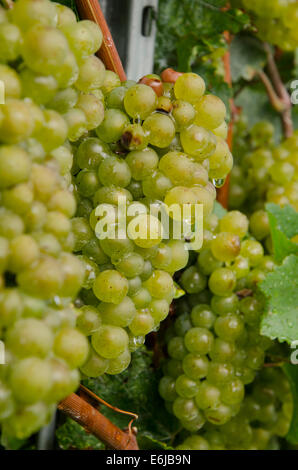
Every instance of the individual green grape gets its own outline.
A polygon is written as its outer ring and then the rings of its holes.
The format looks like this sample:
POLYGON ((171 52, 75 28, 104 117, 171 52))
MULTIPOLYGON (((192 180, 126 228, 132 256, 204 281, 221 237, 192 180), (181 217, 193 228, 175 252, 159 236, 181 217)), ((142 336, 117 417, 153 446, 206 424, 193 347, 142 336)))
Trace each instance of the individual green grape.
POLYGON ((193 157, 200 162, 212 156, 216 148, 216 140, 214 135, 209 131, 203 127, 200 127, 194 124, 182 131, 180 135, 183 148, 185 152, 189 154, 193 157))
POLYGON ((175 383, 175 388, 178 395, 183 398, 192 398, 196 396, 198 392, 199 387, 198 383, 189 378, 185 375, 180 375, 177 379, 175 383))
POLYGON ((77 150, 76 155, 77 162, 80 168, 83 169, 96 170, 101 162, 111 154, 111 152, 107 144, 99 139, 93 137, 89 137, 82 141, 77 150))
POLYGON ((212 129, 213 134, 225 140, 227 138, 228 132, 228 126, 226 122, 224 121, 216 128, 212 129))
POLYGON ((159 148, 164 148, 168 147, 171 143, 175 136, 175 127, 172 119, 168 116, 157 112, 152 114, 146 118, 143 124, 143 128, 149 133, 149 140, 150 144, 159 148))
POLYGON ((184 358, 182 363, 184 372, 188 377, 194 380, 198 380, 206 377, 208 372, 209 364, 208 358, 206 356, 202 356, 193 354, 187 354, 184 358))
POLYGON ((123 353, 116 358, 114 359, 110 359, 109 361, 109 365, 107 370, 107 374, 114 375, 119 374, 125 370, 128 366, 131 360, 131 355, 127 348, 123 353))
POLYGON ((94 293, 98 299, 104 302, 109 302, 115 304, 119 304, 123 300, 126 295, 128 291, 128 283, 127 279, 115 270, 107 270, 100 273, 95 280, 93 285, 93 289, 94 293))
POLYGON ((173 294, 174 286, 172 278, 167 272, 160 270, 155 270, 148 280, 144 284, 150 293, 152 297, 159 299, 167 298, 173 294))
POLYGON ((116 264, 117 268, 121 274, 128 278, 133 278, 140 275, 143 272, 145 263, 144 260, 141 255, 138 254, 133 252, 126 255, 116 264))
POLYGON ((205 248, 200 251, 197 262, 201 272, 206 275, 210 275, 214 270, 221 267, 222 266, 222 262, 215 258, 209 248, 205 248))
POLYGON ((40 320, 28 318, 26 319, 22 319, 15 323, 13 327, 9 329, 6 338, 6 344, 12 353, 21 358, 33 356, 44 358, 48 355, 52 348, 54 338, 50 329, 40 320))
POLYGON ((48 363, 43 360, 36 357, 29 357, 16 362, 10 376, 10 386, 15 397, 19 402, 27 404, 32 404, 45 398, 51 386, 51 369, 48 363))
POLYGON ((113 89, 107 94, 106 98, 106 102, 107 108, 112 109, 120 109, 121 111, 125 111, 124 104, 124 97, 127 90, 128 89, 124 86, 120 86, 113 89))
POLYGON ((252 234, 256 239, 260 241, 267 237, 270 233, 270 230, 268 214, 264 210, 260 210, 253 213, 250 218, 250 230, 252 234))
POLYGON ((79 367, 84 364, 87 358, 88 354, 88 343, 84 335, 77 330, 73 328, 66 328, 61 330, 55 338, 54 345, 54 351, 57 356, 65 360, 71 368, 75 368, 79 367))
POLYGON ((124 148, 130 151, 139 150, 144 150, 147 146, 149 142, 149 133, 139 124, 135 123, 126 126, 121 137, 121 143, 124 148))
POLYGON ((149 333, 154 329, 154 320, 148 308, 138 309, 137 313, 132 321, 129 326, 129 328, 131 332, 134 336, 144 336, 149 333))
POLYGON ((130 123, 127 115, 121 111, 116 109, 110 109, 105 112, 105 116, 103 121, 100 126, 96 129, 96 133, 100 139, 107 143, 115 142, 120 139, 126 126, 130 123))
POLYGON ((166 194, 173 186, 170 179, 160 171, 157 171, 142 181, 142 188, 145 196, 155 199, 160 200, 164 199, 166 194))
POLYGON ((198 75, 193 73, 185 73, 178 78, 176 82, 174 87, 175 95, 177 99, 184 100, 192 104, 196 103, 204 94, 206 88, 204 80, 198 75))
POLYGON ((48 26, 55 27, 57 23, 57 18, 56 7, 50 1, 46 0, 18 0, 18 1, 10 13, 11 18, 15 24, 16 24, 24 31, 26 31, 37 24, 48 26))
POLYGON ((225 262, 231 261, 235 259, 239 255, 241 246, 239 237, 233 233, 221 232, 212 240, 211 245, 211 250, 214 257, 220 261, 225 262))
POLYGON ((131 180, 131 173, 130 168, 126 161, 122 159, 115 157, 111 156, 104 160, 100 165, 98 170, 98 174, 99 180, 103 186, 108 186, 114 184, 117 186, 124 187, 128 186, 131 180))
POLYGON ((125 327, 129 326, 135 317, 137 313, 136 308, 133 302, 130 297, 125 297, 119 304, 115 305, 111 303, 100 303, 98 307, 98 311, 103 322, 108 325, 112 325, 121 327, 125 327))
POLYGON ((178 130, 180 130, 187 127, 193 123, 196 115, 195 109, 194 108, 189 102, 181 100, 176 100, 173 104, 173 109, 172 114, 175 120, 176 125, 178 130))
MULTIPOLYGON (((152 296, 151 296, 149 291, 145 287, 141 287, 138 285, 139 288, 135 291, 131 293, 131 298, 138 309, 149 307, 149 306, 152 301, 152 296)), ((138 277, 137 277, 133 279, 138 279, 138 277)), ((141 283, 141 279, 139 277, 140 281, 141 283)))
POLYGON ((102 34, 100 28, 96 24, 88 20, 84 20, 77 23, 72 22, 64 25, 61 28, 67 39, 72 50, 78 59, 86 58, 90 56, 96 52, 100 48, 102 41, 102 34))
POLYGON ((192 324, 196 327, 202 328, 205 329, 209 329, 213 326, 216 317, 210 308, 209 305, 205 304, 199 304, 195 306, 194 306, 191 312, 191 318, 192 324))
POLYGON ((167 316, 168 315, 170 306, 168 301, 165 299, 153 299, 148 306, 149 310, 150 310, 150 314, 153 319, 155 323, 155 325, 159 325, 160 322, 164 320, 167 316))
POLYGON ((253 267, 258 266, 264 255, 264 250, 261 244, 260 243, 253 240, 245 240, 241 245, 241 255, 249 259, 250 265, 253 267))
POLYGON ((159 169, 165 174, 169 177, 173 184, 178 185, 184 185, 190 187, 196 185, 203 185, 207 184, 208 180, 208 173, 206 169, 201 165, 199 163, 195 163, 188 158, 187 155, 180 152, 169 152, 161 158, 159 165, 159 169))
POLYGON ((197 408, 193 399, 190 399, 179 397, 177 398, 176 398, 173 404, 173 412, 175 416, 179 419, 184 420, 190 420, 197 416, 198 412, 197 408))
POLYGON ((156 109, 157 103, 157 97, 155 93, 152 88, 146 85, 142 84, 137 84, 127 89, 124 98, 124 105, 125 109, 129 116, 135 119, 141 119, 143 120, 147 117, 156 109))
POLYGON ((141 181, 150 176, 156 169, 158 165, 159 161, 158 157, 156 153, 153 149, 147 148, 140 151, 136 150, 129 153, 126 159, 126 162, 129 166, 133 178, 138 181, 141 181))
POLYGON ((82 93, 77 100, 76 107, 83 111, 85 115, 87 122, 86 126, 88 130, 96 129, 102 122, 104 118, 104 106, 101 100, 94 96, 90 94, 86 95, 82 93))
POLYGON ((0 64, 0 78, 4 84, 5 90, 5 95, 7 99, 16 99, 20 98, 22 90, 21 91, 22 86, 21 81, 19 76, 14 69, 4 64, 0 64))
POLYGON ((102 375, 107 372, 109 365, 109 360, 102 357, 95 352, 94 349, 90 349, 90 352, 88 357, 86 361, 80 369, 82 373, 88 377, 98 377, 102 375))
POLYGON ((220 389, 206 380, 206 381, 200 383, 199 388, 198 386, 198 391, 195 397, 195 402, 199 409, 204 410, 210 409, 214 408, 220 404, 220 400, 221 394, 220 389))
POLYGON ((245 215, 238 211, 230 211, 221 219, 219 223, 219 227, 221 232, 230 232, 236 235, 241 239, 247 234, 248 230, 249 223, 248 219, 245 215))
POLYGON ((234 341, 241 336, 244 328, 243 322, 239 316, 234 314, 228 314, 217 318, 214 325, 214 329, 217 335, 222 339, 228 341, 234 341))
POLYGON ((124 352, 128 345, 128 336, 126 332, 123 328, 117 326, 107 325, 103 325, 99 330, 92 335, 91 339, 92 345, 96 352, 103 357, 109 359, 114 359, 124 352))
POLYGON ((29 155, 25 151, 18 147, 10 146, 2 146, 0 150, 0 187, 1 189, 9 187, 23 182, 27 180, 30 174, 31 166, 29 155))
POLYGON ((50 74, 59 68, 63 63, 69 50, 66 38, 61 32, 56 29, 39 25, 36 25, 28 31, 26 33, 23 40, 22 53, 26 65, 35 72, 43 74, 50 74))
POLYGON ((19 57, 21 50, 22 38, 21 33, 17 25, 6 22, 2 22, 4 23, 0 23, 0 58, 1 62, 11 62, 15 60, 19 57))
POLYGON ((187 268, 182 275, 181 279, 181 283, 182 287, 186 290, 187 293, 192 294, 198 293, 204 290, 207 284, 207 282, 206 277, 194 266, 190 266, 192 267, 187 268))
POLYGON ((195 120, 195 122, 198 126, 202 126, 208 129, 215 129, 219 127, 224 121, 226 116, 226 108, 224 103, 218 97, 214 95, 209 94, 202 97, 194 106, 197 113, 195 120))
POLYGON ((223 296, 230 295, 234 289, 236 285, 236 278, 235 273, 231 270, 227 268, 217 268, 211 275, 209 279, 209 287, 212 292, 216 295, 223 296))
POLYGON ((36 242, 30 235, 23 234, 16 237, 11 241, 10 246, 10 257, 9 261, 10 265, 10 270, 15 273, 17 273, 29 267, 36 261, 38 260, 40 253, 39 248, 36 242))
POLYGON ((186 333, 184 341, 185 341, 185 345, 189 352, 202 355, 208 354, 212 348, 213 343, 214 339, 212 333, 208 329, 204 328, 196 327, 192 328, 186 333))
POLYGON ((103 85, 105 73, 105 68, 103 63, 100 59, 95 56, 90 55, 92 56, 88 57, 81 62, 79 68, 79 75, 77 80, 75 83, 75 87, 81 91, 86 93, 91 92, 95 89, 99 88, 103 85))
POLYGON ((1 106, 2 118, 0 122, 0 138, 3 143, 12 144, 16 144, 30 136, 32 134, 34 123, 31 115, 29 106, 24 102, 20 100, 9 100, 5 104, 1 106))

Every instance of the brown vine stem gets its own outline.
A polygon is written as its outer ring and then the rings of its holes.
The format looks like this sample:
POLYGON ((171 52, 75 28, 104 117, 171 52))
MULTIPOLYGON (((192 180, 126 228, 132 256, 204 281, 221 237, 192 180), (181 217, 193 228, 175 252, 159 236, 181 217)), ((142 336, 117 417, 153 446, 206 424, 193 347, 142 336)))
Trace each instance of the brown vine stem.
POLYGON ((135 434, 131 429, 126 432, 121 430, 89 403, 79 396, 73 393, 61 402, 58 404, 58 409, 63 412, 85 428, 86 431, 92 434, 105 444, 109 449, 122 450, 138 450, 138 446, 135 434))
POLYGON ((262 82, 263 83, 268 95, 270 102, 275 110, 279 112, 280 113, 282 113, 286 108, 285 104, 282 99, 280 99, 275 90, 269 78, 266 74, 265 72, 260 70, 257 74, 262 82))
POLYGON ((278 96, 284 105, 284 109, 280 111, 285 137, 287 138, 292 136, 294 130, 292 116, 292 105, 290 96, 282 80, 271 49, 269 44, 265 43, 264 46, 267 54, 268 64, 267 64, 270 77, 276 92, 278 96))
POLYGON ((132 417, 132 419, 129 423, 128 426, 128 430, 130 434, 132 431, 132 423, 136 420, 138 419, 138 415, 132 412, 122 410, 116 407, 111 405, 98 396, 93 392, 81 384, 80 387, 80 391, 81 391, 87 396, 88 396, 94 400, 94 401, 102 404, 109 408, 118 413, 127 415, 132 417))

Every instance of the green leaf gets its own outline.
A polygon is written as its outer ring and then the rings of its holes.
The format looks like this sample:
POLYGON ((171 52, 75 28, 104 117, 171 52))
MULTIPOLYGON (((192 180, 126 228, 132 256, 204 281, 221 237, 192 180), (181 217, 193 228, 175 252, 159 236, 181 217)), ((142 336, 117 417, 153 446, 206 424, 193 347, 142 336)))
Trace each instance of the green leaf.
POLYGON ((272 203, 266 204, 266 209, 268 213, 271 231, 275 260, 280 263, 284 258, 290 254, 294 254, 298 255, 298 244, 291 242, 290 238, 298 234, 298 213, 290 206, 281 207, 272 203))
POLYGON ((273 339, 277 339, 281 342, 286 341, 290 343, 298 339, 298 256, 290 255, 284 260, 283 264, 267 275, 266 279, 259 284, 259 288, 267 300, 266 310, 261 321, 261 333, 273 339))
MULTIPOLYGON (((151 353, 144 348, 133 353, 130 367, 122 373, 114 376, 106 375, 96 379, 87 379, 82 383, 87 387, 110 404, 121 409, 138 414, 138 420, 133 425, 137 427, 138 431, 137 438, 140 446, 151 440, 151 448, 160 448, 165 445, 170 446, 175 434, 179 428, 179 424, 178 420, 167 412, 164 406, 164 402, 159 395, 158 390, 158 383, 160 379, 160 373, 153 369, 151 353)), ((107 416, 111 421, 122 429, 126 428, 131 418, 129 416, 117 413, 109 408, 102 406, 100 411, 107 416)))
POLYGON ((104 444, 99 441, 95 436, 86 432, 83 427, 71 419, 67 418, 64 424, 59 427, 56 432, 56 437, 59 447, 64 450, 74 449, 81 450, 102 450, 105 448, 104 444))
POLYGON ((267 61, 267 57, 262 44, 259 40, 251 36, 247 36, 237 35, 233 40, 230 47, 231 59, 231 70, 233 82, 237 81, 241 78, 249 81, 254 78, 256 71, 263 69, 267 61))
POLYGON ((287 376, 290 382, 294 405, 292 420, 288 434, 286 438, 290 443, 294 444, 298 444, 298 366, 293 364, 287 364, 282 367, 287 376))

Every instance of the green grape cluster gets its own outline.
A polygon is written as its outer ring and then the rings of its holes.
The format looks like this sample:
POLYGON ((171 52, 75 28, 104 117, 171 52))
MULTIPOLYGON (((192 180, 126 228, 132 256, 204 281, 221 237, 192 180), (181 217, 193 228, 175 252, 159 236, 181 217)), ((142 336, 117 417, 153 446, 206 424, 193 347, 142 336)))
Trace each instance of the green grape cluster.
POLYGON ((275 449, 279 446, 277 438, 286 436, 288 432, 292 416, 293 402, 289 382, 281 370, 277 368, 261 370, 260 371, 250 390, 246 395, 239 414, 233 418, 227 423, 220 427, 216 427, 208 424, 205 431, 200 434, 191 434, 176 448, 182 450, 262 450, 275 449))
POLYGON ((129 365, 131 353, 143 344, 147 334, 157 329, 168 314, 170 305, 175 295, 173 275, 187 265, 189 252, 183 231, 181 239, 174 239, 172 224, 185 223, 188 228, 194 225, 194 214, 190 213, 189 220, 181 211, 177 219, 170 213, 169 230, 167 234, 160 217, 160 212, 153 214, 152 207, 161 212, 164 207, 202 204, 205 218, 212 213, 216 192, 215 187, 209 179, 225 178, 232 166, 233 158, 225 140, 227 130, 225 104, 214 95, 205 94, 205 83, 201 77, 192 73, 180 74, 175 72, 175 81, 164 81, 157 75, 146 76, 138 83, 131 81, 123 83, 112 81, 103 91, 105 102, 105 116, 101 124, 86 138, 81 139, 75 153, 73 177, 78 203, 77 213, 72 223, 75 236, 75 251, 86 264, 89 275, 79 296, 82 312, 78 319, 78 327, 90 339, 91 352, 87 361, 81 369, 83 375, 95 377, 105 373, 118 374, 129 365), (124 215, 128 225, 122 228, 119 212, 120 197, 124 198, 124 215), (105 205, 105 217, 97 211, 105 205), (132 233, 131 226, 138 227, 139 234, 132 233), (106 218, 107 229, 102 226, 106 218), (113 228, 111 234, 106 231, 113 228))
POLYGON ((171 328, 167 331, 166 338, 168 357, 163 367, 164 374, 159 385, 160 394, 166 402, 167 409, 179 419, 183 428, 193 433, 203 430, 228 427, 229 423, 239 419, 246 393, 246 386, 252 383, 263 366, 266 352, 272 345, 271 340, 259 334, 259 325, 264 306, 257 294, 257 284, 265 278, 266 274, 275 268, 275 264, 271 256, 265 255, 263 246, 249 234, 249 220, 244 214, 238 211, 227 212, 220 220, 214 213, 208 218, 204 236, 204 244, 198 255, 196 263, 185 269, 180 279, 181 285, 188 295, 177 307, 179 314, 171 328))
POLYGON ((240 2, 236 0, 237 6, 242 6, 253 15, 258 32, 259 37, 263 40, 274 44, 287 51, 296 50, 298 43, 297 23, 298 13, 298 5, 296 0, 240 0, 240 2))
POLYGON ((0 340, 5 349, 5 365, 0 365, 0 422, 3 440, 12 438, 23 439, 38 431, 50 418, 58 402, 77 389, 80 379, 79 367, 84 364, 89 353, 88 340, 75 325, 79 314, 73 303, 88 275, 84 263, 74 254, 75 238, 71 220, 76 213, 77 207, 72 180, 73 153, 71 143, 99 126, 104 118, 103 89, 112 79, 103 64, 94 54, 101 45, 102 33, 96 25, 89 21, 78 22, 70 9, 47 0, 18 0, 10 11, 0 10, 0 79, 5 85, 5 104, 0 106, 0 340))
POLYGON ((166 316, 175 293, 173 274, 187 265, 189 254, 186 243, 195 220, 193 214, 170 220, 167 236, 158 215, 150 214, 150 207, 203 204, 205 219, 211 214, 216 193, 214 183, 225 178, 232 168, 233 158, 225 141, 227 130, 225 105, 218 97, 205 93, 205 82, 197 74, 166 74, 168 81, 154 75, 145 77, 138 83, 131 81, 122 83, 114 72, 106 70, 101 60, 94 55, 101 46, 102 34, 96 24, 87 20, 77 22, 75 15, 68 7, 46 0, 17 0, 9 11, 0 8, 0 79, 5 85, 5 104, 0 107, 0 339, 5 344, 6 364, 0 368, 0 420, 3 437, 23 439, 35 432, 48 421, 56 404, 78 387, 81 372, 85 377, 120 373, 129 365, 131 352, 143 344, 145 335, 156 329, 166 316), (120 229, 119 196, 125 197, 125 217, 140 231, 128 227, 124 234, 120 229), (173 239, 174 223, 187 226, 180 239, 173 239), (98 228, 106 217, 108 236, 104 237, 98 228), (106 216, 98 215, 97 208, 105 204, 106 216))
POLYGON ((238 149, 237 153, 239 158, 231 174, 231 184, 229 198, 229 207, 236 209, 241 209, 253 214, 250 220, 252 234, 259 240, 265 239, 269 234, 269 224, 264 208, 265 203, 270 202, 283 206, 290 205, 298 211, 298 135, 295 131, 293 136, 283 141, 280 145, 276 146, 273 141, 274 127, 268 122, 258 122, 249 133, 243 129, 241 123, 238 126, 237 145, 238 149))

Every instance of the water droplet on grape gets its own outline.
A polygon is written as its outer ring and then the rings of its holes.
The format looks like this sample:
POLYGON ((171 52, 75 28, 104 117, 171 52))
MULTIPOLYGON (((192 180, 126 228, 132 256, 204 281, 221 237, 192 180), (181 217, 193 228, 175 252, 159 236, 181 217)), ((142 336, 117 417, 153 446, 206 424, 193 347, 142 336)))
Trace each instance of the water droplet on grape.
POLYGON ((213 183, 216 188, 221 188, 225 183, 226 179, 225 178, 222 178, 218 179, 213 179, 213 183))

